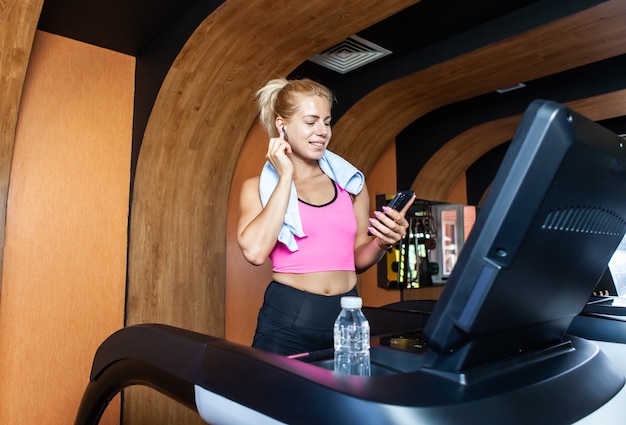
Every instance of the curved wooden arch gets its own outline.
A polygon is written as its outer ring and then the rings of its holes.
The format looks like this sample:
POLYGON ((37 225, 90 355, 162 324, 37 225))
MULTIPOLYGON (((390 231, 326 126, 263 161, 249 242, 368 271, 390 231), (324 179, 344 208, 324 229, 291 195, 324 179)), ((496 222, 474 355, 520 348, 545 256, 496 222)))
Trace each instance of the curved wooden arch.
MULTIPOLYGON (((451 140, 430 159, 418 175, 412 186, 418 197, 426 199, 446 201, 459 177, 476 161, 483 155, 495 147, 512 139, 522 115, 516 115, 509 117, 485 123, 464 132, 451 140)), ((626 89, 568 103, 568 106, 593 120, 597 121, 626 115, 626 89)))
POLYGON ((225 227, 229 188, 236 160, 246 135, 257 114, 252 92, 270 78, 285 74, 316 52, 416 2, 412 0, 391 0, 384 2, 327 0, 312 2, 280 2, 280 9, 276 9, 277 2, 269 0, 258 1, 228 0, 205 20, 192 35, 170 69, 158 96, 146 129, 138 162, 132 202, 129 259, 129 281, 127 314, 128 324, 155 321, 220 336, 224 328, 225 227))
POLYGON ((343 155, 367 173, 385 148, 379 141, 388 141, 390 135, 397 134, 421 116, 439 107, 494 91, 499 88, 529 81, 597 61, 626 53, 626 2, 613 0, 581 12, 458 57, 389 83, 371 92, 351 108, 334 127, 334 140, 341 140, 341 145, 333 145, 337 153, 343 155))
MULTIPOLYGON (((226 224, 230 185, 237 158, 249 129, 256 119, 256 107, 253 100, 254 90, 271 78, 284 75, 315 53, 416 2, 416 0, 389 0, 385 2, 324 0, 313 2, 280 2, 281 8, 275 9, 276 1, 228 0, 205 20, 192 35, 173 64, 161 88, 148 122, 137 164, 130 220, 128 273, 127 324, 154 322, 164 323, 221 337, 225 328, 226 224)), ((144 388, 135 388, 126 395, 124 402, 124 418, 136 423, 154 423, 169 417, 180 423, 195 423, 198 419, 186 409, 158 396, 144 388)))
POLYGON ((29 59, 39 18, 43 4, 43 0, 11 0, 0 2, 0 43, 3 47, 0 51, 0 93, 2 93, 2 102, 0 102, 0 297, 2 288, 3 253, 5 242, 6 210, 12 157, 20 102, 29 59))

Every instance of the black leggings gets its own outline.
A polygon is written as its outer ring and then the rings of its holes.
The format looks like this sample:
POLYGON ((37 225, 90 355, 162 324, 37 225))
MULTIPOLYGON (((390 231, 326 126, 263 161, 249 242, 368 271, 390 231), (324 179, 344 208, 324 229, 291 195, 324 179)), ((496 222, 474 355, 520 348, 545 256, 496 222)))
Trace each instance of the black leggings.
POLYGON ((303 291, 272 281, 265 291, 264 302, 259 312, 256 332, 252 346, 264 350, 284 355, 288 355, 312 352, 333 347, 333 324, 341 309, 339 300, 344 296, 358 296, 356 288, 344 294, 332 296, 314 294, 303 291))

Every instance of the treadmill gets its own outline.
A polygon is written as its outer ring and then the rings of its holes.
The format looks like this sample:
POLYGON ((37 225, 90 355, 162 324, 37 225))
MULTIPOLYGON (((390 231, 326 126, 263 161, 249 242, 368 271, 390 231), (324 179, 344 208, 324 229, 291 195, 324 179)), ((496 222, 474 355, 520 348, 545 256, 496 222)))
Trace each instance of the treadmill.
POLYGON ((536 100, 527 108, 475 224, 440 297, 430 311, 404 310, 392 307, 363 309, 372 326, 371 377, 339 375, 333 371, 332 350, 285 357, 206 335, 161 324, 146 324, 124 327, 105 340, 95 354, 92 371, 74 425, 97 424, 108 402, 125 387, 138 384, 152 387, 192 409, 210 424, 495 424, 550 424, 593 423, 597 414, 604 413, 602 425, 623 420, 626 370, 609 358, 596 342, 569 332, 570 325, 588 305, 589 297, 626 232, 626 156, 623 139, 565 106, 550 101, 536 100))

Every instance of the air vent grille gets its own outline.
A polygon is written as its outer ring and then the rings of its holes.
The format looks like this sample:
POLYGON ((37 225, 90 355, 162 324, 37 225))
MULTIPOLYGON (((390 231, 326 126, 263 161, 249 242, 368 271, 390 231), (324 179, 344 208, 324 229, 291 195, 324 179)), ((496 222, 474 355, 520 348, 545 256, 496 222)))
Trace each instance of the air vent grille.
POLYGON ((593 207, 570 207, 551 211, 547 216, 542 228, 548 230, 596 234, 602 235, 619 236, 621 235, 626 224, 624 220, 619 216, 611 212, 601 208, 593 207))
POLYGON ((310 61, 340 73, 344 74, 379 59, 392 53, 392 52, 358 36, 354 35, 334 46, 310 58, 310 61))

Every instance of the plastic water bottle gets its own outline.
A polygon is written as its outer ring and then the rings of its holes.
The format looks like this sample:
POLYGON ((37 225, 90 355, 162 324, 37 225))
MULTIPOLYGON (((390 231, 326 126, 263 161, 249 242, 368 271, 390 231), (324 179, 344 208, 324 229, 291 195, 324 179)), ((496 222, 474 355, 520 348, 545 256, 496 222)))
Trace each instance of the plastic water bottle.
POLYGON ((370 365, 370 327, 368 322, 361 310, 363 300, 359 297, 341 297, 341 304, 342 309, 334 324, 334 371, 339 373, 366 376, 370 376, 371 372, 370 365))

